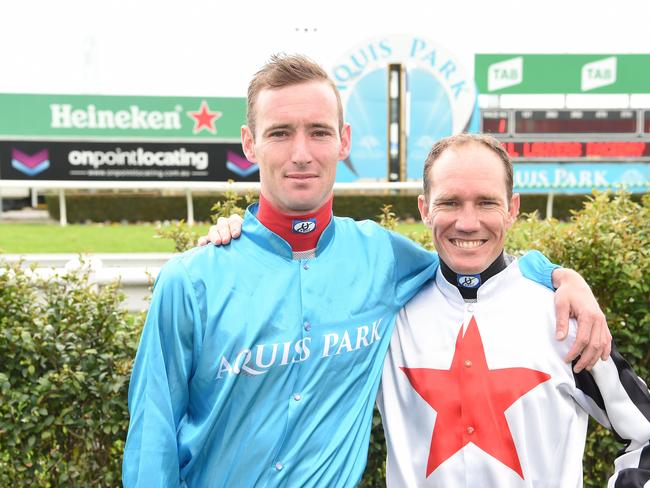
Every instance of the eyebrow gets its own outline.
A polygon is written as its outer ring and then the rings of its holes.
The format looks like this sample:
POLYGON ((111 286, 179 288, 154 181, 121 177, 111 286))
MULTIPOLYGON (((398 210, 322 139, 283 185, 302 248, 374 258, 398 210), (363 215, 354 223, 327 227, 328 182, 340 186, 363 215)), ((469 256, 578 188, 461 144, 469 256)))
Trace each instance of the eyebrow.
POLYGON ((275 124, 270 126, 264 130, 264 134, 275 131, 276 130, 287 129, 291 129, 293 126, 290 124, 275 124))
MULTIPOLYGON (((294 124, 284 124, 280 123, 278 124, 274 124, 268 127, 264 132, 265 135, 276 130, 288 130, 296 128, 294 124)), ((325 129, 335 131, 335 127, 330 124, 322 122, 316 122, 307 125, 307 129, 325 129)))
POLYGON ((335 130, 335 127, 330 124, 325 123, 321 122, 317 122, 315 123, 307 125, 309 129, 317 128, 333 130, 335 130))
MULTIPOLYGON (((460 198, 459 195, 452 193, 448 194, 444 194, 439 196, 433 200, 433 202, 444 201, 455 200, 460 198)), ((483 200, 498 201, 501 199, 495 195, 490 195, 484 194, 486 195, 479 195, 475 198, 478 200, 483 200)))

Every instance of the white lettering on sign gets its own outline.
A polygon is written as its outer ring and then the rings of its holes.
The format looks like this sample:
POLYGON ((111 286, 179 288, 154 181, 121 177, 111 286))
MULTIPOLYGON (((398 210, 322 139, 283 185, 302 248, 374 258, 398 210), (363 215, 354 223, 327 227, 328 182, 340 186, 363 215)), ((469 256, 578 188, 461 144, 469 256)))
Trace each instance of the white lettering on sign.
POLYGON ((148 151, 141 147, 131 150, 122 150, 119 146, 111 151, 73 150, 68 155, 68 162, 74 166, 90 166, 95 169, 105 166, 154 166, 158 167, 169 166, 190 166, 200 171, 207 169, 209 165, 208 153, 204 151, 188 151, 184 147, 171 151, 148 151))
POLYGON ((75 108, 70 104, 56 104, 50 104, 51 115, 50 126, 57 129, 97 129, 164 130, 181 129, 180 112, 178 108, 174 111, 154 111, 142 110, 138 105, 131 105, 128 110, 117 110, 119 111, 97 109, 94 104, 90 104, 83 108, 75 108))
POLYGON ((550 186, 548 175, 546 171, 532 170, 519 170, 515 172, 515 179, 514 186, 520 188, 546 188, 550 186))
POLYGON ((567 187, 590 188, 600 186, 607 186, 608 182, 605 175, 605 171, 599 170, 588 170, 572 171, 564 169, 556 169, 555 171, 554 186, 562 188, 563 187, 567 187))
POLYGON ((523 57, 518 57, 492 64, 488 69, 488 91, 493 91, 521 84, 523 80, 523 57))
POLYGON ((601 60, 585 64, 582 68, 581 77, 581 91, 587 91, 616 83, 617 73, 617 58, 613 56, 601 60))

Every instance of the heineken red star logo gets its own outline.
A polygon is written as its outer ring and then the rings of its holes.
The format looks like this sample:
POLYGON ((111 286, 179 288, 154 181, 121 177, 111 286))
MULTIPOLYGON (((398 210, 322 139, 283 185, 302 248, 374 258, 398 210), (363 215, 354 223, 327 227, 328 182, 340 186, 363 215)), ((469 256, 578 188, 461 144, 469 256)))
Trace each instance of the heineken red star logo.
POLYGON ((402 367, 412 386, 418 393, 437 413, 431 441, 426 473, 427 477, 439 466, 470 442, 514 471, 523 479, 523 474, 514 442, 504 412, 516 401, 536 386, 550 379, 549 375, 532 369, 518 368, 488 369, 481 336, 473 316, 463 337, 462 326, 458 333, 453 360, 449 370, 402 367))
POLYGON ((203 99, 198 112, 187 112, 188 116, 194 119, 194 124, 193 133, 195 134, 200 132, 205 129, 215 135, 217 132, 214 122, 222 116, 222 113, 217 111, 211 112, 207 102, 203 99))

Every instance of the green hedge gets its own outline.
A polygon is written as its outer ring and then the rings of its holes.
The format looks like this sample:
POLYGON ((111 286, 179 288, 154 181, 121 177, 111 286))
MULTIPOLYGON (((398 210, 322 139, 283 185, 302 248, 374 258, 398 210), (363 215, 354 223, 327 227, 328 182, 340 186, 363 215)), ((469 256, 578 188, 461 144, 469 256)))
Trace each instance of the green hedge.
MULTIPOLYGON (((118 222, 122 221, 135 222, 148 222, 186 219, 187 213, 185 196, 161 196, 157 194, 142 194, 119 193, 115 194, 75 194, 65 195, 68 222, 118 222)), ((349 216, 356 219, 375 219, 382 205, 390 204, 394 213, 401 219, 415 218, 419 219, 416 196, 412 195, 387 195, 337 195, 334 201, 334 211, 336 215, 349 216)), ((554 202, 554 217, 566 220, 570 215, 570 211, 579 209, 588 197, 584 195, 556 195, 554 202)), ((198 195, 193 197, 195 221, 209 221, 213 204, 226 198, 224 195, 198 195)), ((538 211, 541 216, 545 216, 547 197, 542 195, 522 195, 521 212, 538 211)), ((59 220, 59 205, 58 196, 48 195, 45 199, 50 216, 55 220, 59 220)))
MULTIPOLYGON (((120 307, 120 296, 113 286, 98 290, 88 284, 82 273, 46 280, 34 280, 27 270, 0 264, 0 438, 0 486, 66 487, 71 486, 119 486, 121 455, 128 425, 127 402, 127 383, 142 321, 140 317, 129 317, 120 307)), ((517 224, 510 233, 508 246, 510 250, 538 248, 556 261, 580 271, 590 283, 608 318, 608 322, 619 348, 645 381, 650 380, 650 195, 637 203, 625 195, 615 196, 601 195, 594 198, 568 223, 527 219, 517 224)), ((608 431, 592 424, 586 447, 584 484, 588 487, 605 486, 618 445, 608 431)), ((385 448, 379 420, 375 417, 367 470, 360 487, 383 487, 385 448)))
POLYGON ((128 422, 127 391, 130 372, 142 321, 140 317, 129 316, 120 306, 123 296, 118 292, 116 284, 99 289, 88 283, 87 273, 82 271, 48 279, 39 279, 17 265, 1 264, 0 269, 0 448, 0 487, 38 486, 45 487, 116 486, 120 484, 121 459, 128 422))

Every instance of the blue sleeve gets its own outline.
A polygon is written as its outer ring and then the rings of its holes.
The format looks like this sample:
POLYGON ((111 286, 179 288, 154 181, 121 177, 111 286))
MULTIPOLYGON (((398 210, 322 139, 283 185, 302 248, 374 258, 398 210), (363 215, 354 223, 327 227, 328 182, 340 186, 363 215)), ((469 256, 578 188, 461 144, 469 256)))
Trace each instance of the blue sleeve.
POLYGON ((409 239, 397 233, 390 232, 390 236, 395 260, 394 276, 395 284, 395 304, 399 309, 418 292, 425 282, 434 278, 439 264, 438 254, 434 252, 429 252, 409 239))
POLYGON ((188 403, 188 381, 191 375, 194 338, 201 325, 201 316, 189 275, 179 259, 174 259, 163 267, 156 282, 151 303, 136 356, 129 388, 129 405, 130 421, 123 461, 123 487, 157 486, 176 487, 180 485, 180 467, 177 443, 177 429, 186 412, 188 403))
POLYGON ((524 277, 543 285, 553 291, 555 291, 552 282, 552 271, 560 266, 549 261, 541 252, 535 250, 528 252, 519 259, 519 267, 524 277))

